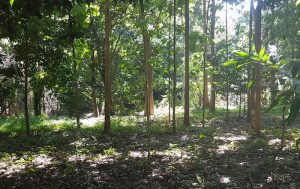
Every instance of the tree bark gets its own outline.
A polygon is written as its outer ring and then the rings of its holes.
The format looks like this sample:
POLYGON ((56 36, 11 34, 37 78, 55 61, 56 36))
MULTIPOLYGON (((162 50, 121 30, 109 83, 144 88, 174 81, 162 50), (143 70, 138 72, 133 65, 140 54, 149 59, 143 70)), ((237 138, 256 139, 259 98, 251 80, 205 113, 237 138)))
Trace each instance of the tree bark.
POLYGON ((75 76, 75 108, 76 122, 77 128, 80 128, 80 120, 79 103, 79 92, 78 75, 76 61, 76 53, 75 51, 74 40, 72 46, 73 63, 73 72, 75 76))
MULTIPOLYGON (((226 21, 225 25, 226 24, 225 28, 226 32, 226 61, 230 60, 229 59, 229 55, 228 38, 228 5, 227 0, 225 4, 226 8, 225 6, 226 16, 226 21)), ((228 84, 229 80, 229 76, 227 76, 226 81, 226 121, 230 120, 229 119, 229 82, 228 84)), ((226 73, 227 71, 226 76, 228 73, 228 67, 226 70, 226 73)))
POLYGON ((91 52, 91 77, 92 93, 92 97, 93 113, 94 117, 98 117, 99 115, 98 107, 97 103, 96 90, 96 62, 94 53, 95 53, 94 49, 92 47, 91 52))
POLYGON ((189 71, 189 0, 185 0, 185 76, 184 101, 184 125, 186 126, 190 125, 189 108, 189 80, 190 76, 189 71))
MULTIPOLYGON (((247 91, 247 117, 248 121, 252 122, 252 115, 253 101, 253 92, 252 88, 248 88, 247 91)), ((253 11, 254 9, 253 0, 251 0, 250 3, 250 10, 249 15, 250 19, 249 24, 249 55, 251 52, 252 46, 253 28, 253 11)), ((249 64, 247 70, 248 68, 248 81, 249 83, 252 79, 252 69, 253 69, 251 64, 249 64)))
POLYGON ((177 10, 176 4, 176 0, 173 0, 173 33, 173 66, 174 70, 173 77, 173 119, 172 117, 173 123, 173 134, 177 133, 176 132, 176 82, 177 78, 176 71, 177 73, 176 58, 176 8, 177 10))
MULTIPOLYGON (((254 110, 255 114, 254 115, 253 126, 255 130, 256 134, 260 134, 261 118, 261 65, 256 63, 255 68, 255 105, 254 110)), ((262 4, 262 0, 258 0, 257 6, 255 12, 255 45, 256 51, 259 55, 259 53, 261 49, 261 16, 262 4)))
MULTIPOLYGON (((209 107, 210 103, 209 105, 208 90, 208 77, 206 73, 205 73, 203 77, 204 77, 203 96, 204 100, 203 98, 203 104, 201 104, 205 107, 209 107)), ((204 18, 203 32, 205 36, 206 39, 207 33, 207 13, 208 13, 206 5, 207 5, 206 2, 207 4, 206 0, 203 0, 203 20, 204 18)), ((206 54, 207 42, 205 42, 206 44, 205 43, 204 62, 204 66, 206 63, 206 54)), ((203 71, 206 72, 206 70, 203 71)), ((204 69, 206 69, 205 67, 204 69)))
MULTIPOLYGON (((145 102, 144 100, 145 108, 144 114, 147 116, 153 115, 154 113, 154 100, 153 96, 152 79, 152 67, 149 61, 151 57, 150 37, 148 33, 147 28, 144 24, 142 27, 143 42, 144 58, 143 63, 144 61, 145 73, 145 86, 144 96, 145 102)), ((141 8, 141 15, 140 13, 141 19, 145 21, 145 13, 144 4, 143 0, 140 0, 141 8)))
MULTIPOLYGON (((212 43, 211 41, 211 64, 213 68, 213 69, 215 68, 216 64, 215 57, 215 45, 213 39, 214 41, 215 35, 215 17, 216 11, 215 4, 215 0, 212 0, 211 9, 211 31, 210 31, 212 43)), ((211 74, 211 87, 210 112, 213 113, 215 112, 215 104, 216 94, 215 77, 214 70, 213 71, 211 74)))
MULTIPOLYGON (((24 63, 24 84, 25 82, 24 89, 24 112, 25 122, 26 132, 27 136, 30 136, 30 128, 29 117, 28 100, 28 57, 26 57, 24 63)), ((25 25, 25 33, 26 47, 28 44, 27 25, 25 25)))
POLYGON ((41 104, 42 96, 42 89, 38 89, 34 91, 34 115, 36 116, 40 116, 41 114, 42 108, 41 104))
POLYGON ((111 16, 110 14, 111 0, 105 0, 105 6, 104 10, 105 18, 105 35, 104 46, 105 44, 104 53, 104 65, 105 73, 104 86, 105 90, 104 94, 105 98, 105 114, 104 131, 102 132, 106 133, 110 131, 111 129, 111 80, 111 66, 110 59, 111 61, 110 54, 110 43, 111 23, 111 16))

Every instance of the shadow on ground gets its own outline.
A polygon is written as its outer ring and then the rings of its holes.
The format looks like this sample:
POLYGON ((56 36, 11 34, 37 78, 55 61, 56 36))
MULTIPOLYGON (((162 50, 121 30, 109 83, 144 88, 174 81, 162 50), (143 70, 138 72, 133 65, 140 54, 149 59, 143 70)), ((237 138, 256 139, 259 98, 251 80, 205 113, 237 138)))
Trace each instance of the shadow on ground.
POLYGON ((211 121, 209 126, 205 128, 199 128, 195 126, 195 130, 177 133, 174 137, 171 133, 152 134, 149 143, 145 133, 125 133, 106 135, 101 134, 100 130, 94 129, 83 129, 79 131, 74 130, 66 132, 61 131, 37 134, 31 137, 3 135, 0 140, 0 188, 296 188, 300 186, 300 165, 299 150, 295 149, 289 135, 287 134, 286 146, 283 151, 279 151, 280 139, 280 128, 275 126, 264 130, 261 137, 255 138, 248 135, 248 125, 244 119, 233 119, 228 123, 219 120, 211 121), (147 148, 151 149, 150 163, 147 162, 147 148))

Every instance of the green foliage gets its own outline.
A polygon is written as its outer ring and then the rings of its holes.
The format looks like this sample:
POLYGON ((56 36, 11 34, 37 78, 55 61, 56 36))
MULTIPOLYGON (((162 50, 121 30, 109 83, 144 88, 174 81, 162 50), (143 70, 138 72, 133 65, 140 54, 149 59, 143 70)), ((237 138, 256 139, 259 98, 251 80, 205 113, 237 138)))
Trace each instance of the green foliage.
POLYGON ((110 148, 104 150, 104 155, 107 156, 112 156, 116 154, 116 149, 112 147, 108 147, 110 148))

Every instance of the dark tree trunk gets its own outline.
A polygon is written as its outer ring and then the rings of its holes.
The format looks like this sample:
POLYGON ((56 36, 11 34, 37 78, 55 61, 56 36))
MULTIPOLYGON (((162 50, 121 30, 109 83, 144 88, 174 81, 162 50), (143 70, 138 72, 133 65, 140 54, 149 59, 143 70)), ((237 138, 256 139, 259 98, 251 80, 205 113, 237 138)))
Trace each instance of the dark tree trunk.
POLYGON ((190 76, 189 71, 189 0, 185 0, 185 76, 184 101, 184 125, 186 126, 190 125, 189 108, 189 80, 190 76))
MULTIPOLYGON (((28 57, 26 57, 24 63, 24 84, 25 82, 24 91, 24 113, 25 121, 26 133, 28 137, 30 134, 30 128, 29 117, 28 100, 28 57)), ((27 25, 25 25, 25 35, 26 45, 28 44, 27 33, 27 25)))
POLYGON ((74 80, 75 86, 75 108, 76 122, 77 128, 80 128, 80 118, 79 101, 79 91, 78 74, 76 60, 76 55, 74 44, 74 40, 72 46, 73 63, 73 72, 75 76, 75 82, 74 80))
POLYGON ((42 95, 43 91, 42 89, 38 89, 34 91, 34 96, 32 97, 34 97, 33 101, 34 105, 34 115, 36 116, 40 116, 42 111, 42 95))
POLYGON ((111 128, 111 104, 112 100, 111 95, 111 64, 110 59, 111 61, 110 52, 110 43, 111 23, 111 16, 110 12, 111 0, 105 0, 105 6, 104 10, 105 18, 105 35, 104 46, 105 44, 104 53, 104 70, 105 74, 104 85, 105 90, 104 94, 105 98, 105 116, 104 129, 104 133, 110 132, 111 128))
MULTIPOLYGON (((256 64, 254 69, 255 75, 255 102, 254 113, 255 111, 254 117, 253 126, 255 130, 256 134, 260 135, 261 116, 261 69, 262 69, 260 64, 256 64)), ((262 0, 258 0, 257 6, 255 12, 255 45, 256 51, 259 55, 259 53, 261 49, 261 16, 262 4, 262 0)))

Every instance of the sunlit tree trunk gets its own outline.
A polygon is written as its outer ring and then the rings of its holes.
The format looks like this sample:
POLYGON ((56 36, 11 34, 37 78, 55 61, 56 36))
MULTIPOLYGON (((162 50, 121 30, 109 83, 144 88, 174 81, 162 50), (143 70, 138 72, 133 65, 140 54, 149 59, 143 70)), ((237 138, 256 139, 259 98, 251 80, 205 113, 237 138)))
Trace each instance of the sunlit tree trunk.
MULTIPOLYGON (((255 130, 256 134, 260 134, 261 116, 261 70, 261 66, 260 64, 256 64, 254 69, 255 75, 255 105, 254 109, 255 111, 253 123, 253 126, 255 130)), ((257 5, 255 12, 255 45, 256 51, 259 55, 259 53, 261 49, 261 16, 262 4, 262 0, 258 0, 257 5)))
POLYGON ((172 117, 173 123, 173 134, 175 134, 176 130, 176 84, 177 78, 176 71, 177 73, 176 56, 176 8, 177 10, 176 4, 176 0, 173 0, 173 33, 173 66, 174 70, 173 75, 173 119, 172 117))
POLYGON ((92 93, 92 99, 93 111, 93 115, 96 117, 100 116, 99 115, 98 107, 97 103, 96 90, 96 65, 95 54, 94 54, 95 52, 93 48, 91 50, 91 77, 92 93))
MULTIPOLYGON (((253 4, 253 0, 251 0, 250 3, 250 10, 249 15, 250 19, 249 24, 249 55, 251 52, 252 46, 253 28, 253 12, 254 8, 253 4)), ((247 118, 251 123, 252 117, 253 99, 253 92, 252 88, 248 88, 247 91, 247 118)), ((248 73, 248 81, 249 83, 252 79, 252 69, 253 69, 251 64, 249 64, 247 69, 248 73)))
POLYGON ((185 0, 185 79, 184 98, 184 124, 185 126, 190 125, 189 108, 189 76, 190 78, 189 69, 189 0, 185 0))
MULTIPOLYGON (((154 113, 154 101, 153 97, 152 78, 152 66, 149 61, 151 57, 150 37, 147 30, 147 26, 143 25, 142 27, 143 39, 144 61, 145 73, 145 81, 146 85, 144 93, 145 105, 145 111, 144 111, 146 116, 155 114, 154 113)), ((140 0, 141 10, 141 15, 140 13, 141 19, 145 21, 145 11, 144 4, 143 0, 140 0)))
POLYGON ((105 18, 105 27, 104 54, 104 71, 105 69, 104 83, 105 93, 104 91, 105 101, 105 116, 104 129, 104 133, 110 132, 111 128, 111 79, 111 64, 110 59, 111 61, 110 52, 110 44, 111 22, 110 8, 111 6, 111 0, 105 0, 105 6, 104 10, 105 18))
MULTIPOLYGON (((205 107, 209 107, 208 89, 208 77, 206 73, 205 73, 203 77, 204 77, 203 96, 203 104, 201 104, 205 107)), ((206 38, 207 34, 207 12, 208 14, 207 8, 207 4, 206 0, 203 0, 203 21, 204 19, 203 28, 203 32, 206 38)), ((206 41, 204 56, 204 66, 206 63, 206 49, 207 43, 206 41)))
MULTIPOLYGON (((213 68, 216 66, 215 55, 215 45, 213 39, 214 41, 215 33, 215 17, 216 11, 215 4, 215 0, 212 0, 211 3, 211 29, 210 33, 212 42, 211 43, 211 64, 213 68)), ((213 72, 211 74, 211 91, 210 108, 210 112, 214 113, 215 111, 215 105, 216 93, 215 78, 214 69, 213 72)))
MULTIPOLYGON (((225 28, 226 34, 225 38, 226 42, 226 61, 230 60, 229 59, 229 54, 228 37, 228 4, 226 0, 225 6, 226 16, 225 20, 226 18, 225 24, 226 24, 225 28)), ((229 82, 228 69, 227 67, 226 80, 226 119, 228 122, 229 118, 229 82)))

